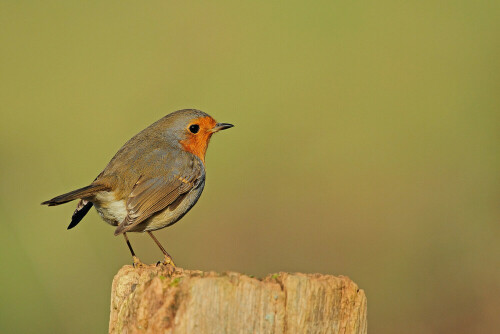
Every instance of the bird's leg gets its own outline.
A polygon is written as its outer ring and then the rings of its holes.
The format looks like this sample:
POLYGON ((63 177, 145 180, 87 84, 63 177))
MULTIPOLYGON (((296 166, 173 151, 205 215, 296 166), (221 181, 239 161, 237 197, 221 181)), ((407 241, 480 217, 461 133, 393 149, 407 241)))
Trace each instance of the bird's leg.
POLYGON ((135 254, 135 253, 127 236, 126 233, 123 233, 123 235, 126 241, 128 247, 132 255, 133 259, 133 266, 135 267, 139 267, 144 266, 144 265, 135 254))
POLYGON ((155 242, 161 250, 164 255, 165 259, 164 264, 169 264, 175 267, 175 264, 172 258, 160 243, 153 234, 149 231, 146 231, 155 242))

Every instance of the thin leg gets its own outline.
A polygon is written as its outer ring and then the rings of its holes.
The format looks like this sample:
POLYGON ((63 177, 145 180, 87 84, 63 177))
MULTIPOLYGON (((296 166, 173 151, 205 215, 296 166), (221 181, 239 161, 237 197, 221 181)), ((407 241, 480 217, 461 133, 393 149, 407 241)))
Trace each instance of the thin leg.
POLYGON ((131 253, 133 258, 133 266, 136 267, 144 265, 142 263, 135 254, 135 253, 127 236, 126 233, 123 233, 124 238, 131 253))
POLYGON ((165 264, 170 264, 175 267, 175 264, 172 258, 160 243, 152 233, 153 232, 148 231, 147 232, 152 239, 154 240, 157 245, 161 250, 165 257, 165 264))

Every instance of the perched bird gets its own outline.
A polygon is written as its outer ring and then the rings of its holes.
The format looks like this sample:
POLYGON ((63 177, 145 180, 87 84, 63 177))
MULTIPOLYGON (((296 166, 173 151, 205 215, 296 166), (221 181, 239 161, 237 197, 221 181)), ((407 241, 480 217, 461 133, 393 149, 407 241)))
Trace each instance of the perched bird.
POLYGON ((75 227, 93 206, 105 222, 116 227, 114 235, 123 234, 132 255, 135 266, 142 264, 136 256, 126 234, 128 232, 147 232, 160 248, 165 257, 165 264, 174 264, 172 259, 151 232, 172 225, 182 218, 195 204, 202 193, 205 183, 205 155, 211 136, 218 131, 233 127, 232 124, 216 122, 210 115, 196 109, 184 109, 167 115, 140 132, 123 145, 104 169, 90 185, 53 198, 42 203, 42 205, 54 206, 80 199, 68 229, 75 227))

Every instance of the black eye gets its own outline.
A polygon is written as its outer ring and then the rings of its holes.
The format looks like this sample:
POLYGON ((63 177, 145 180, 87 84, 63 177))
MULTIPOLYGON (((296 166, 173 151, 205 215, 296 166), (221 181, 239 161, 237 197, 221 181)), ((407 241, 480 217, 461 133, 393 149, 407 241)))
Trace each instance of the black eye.
POLYGON ((194 124, 189 127, 189 131, 195 134, 199 131, 199 125, 195 124, 194 124))

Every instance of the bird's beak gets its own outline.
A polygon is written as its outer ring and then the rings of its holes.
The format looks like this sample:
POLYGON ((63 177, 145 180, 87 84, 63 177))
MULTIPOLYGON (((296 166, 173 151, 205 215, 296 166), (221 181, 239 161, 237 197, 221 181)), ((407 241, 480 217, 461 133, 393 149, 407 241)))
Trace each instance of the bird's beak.
POLYGON ((233 127, 234 125, 227 123, 217 123, 211 130, 212 134, 213 133, 226 129, 233 127))

